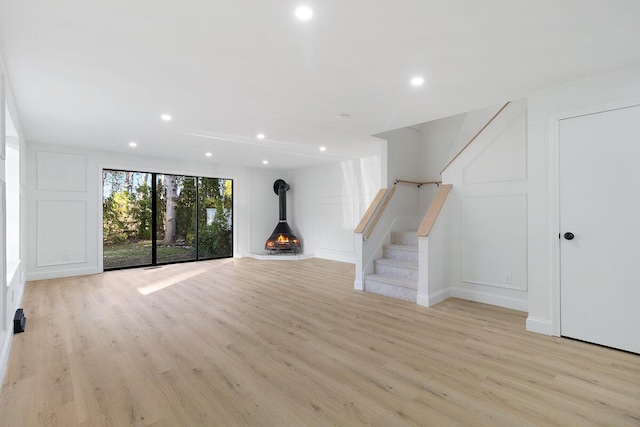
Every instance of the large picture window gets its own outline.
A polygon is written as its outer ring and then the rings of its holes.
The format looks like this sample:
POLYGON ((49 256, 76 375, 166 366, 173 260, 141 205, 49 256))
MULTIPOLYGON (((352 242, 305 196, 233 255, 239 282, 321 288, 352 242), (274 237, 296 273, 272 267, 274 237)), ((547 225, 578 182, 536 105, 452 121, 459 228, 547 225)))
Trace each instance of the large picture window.
POLYGON ((231 257, 233 253, 233 180, 226 179, 103 169, 103 265, 105 270, 138 266, 145 266, 208 259, 231 257))

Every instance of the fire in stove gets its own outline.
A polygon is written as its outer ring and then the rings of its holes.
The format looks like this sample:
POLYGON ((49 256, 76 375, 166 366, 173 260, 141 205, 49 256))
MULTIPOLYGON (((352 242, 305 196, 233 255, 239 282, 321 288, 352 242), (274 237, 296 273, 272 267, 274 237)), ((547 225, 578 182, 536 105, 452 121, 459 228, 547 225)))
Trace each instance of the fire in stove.
POLYGON ((274 182, 273 188, 279 199, 279 221, 272 234, 266 242, 265 245, 265 249, 269 250, 270 254, 274 251, 292 251, 294 254, 301 250, 301 242, 293 233, 286 220, 286 192, 291 188, 283 179, 279 179, 274 182))
POLYGON ((300 247, 300 241, 294 236, 290 238, 289 236, 283 234, 279 234, 276 239, 269 239, 266 244, 266 249, 272 250, 279 249, 288 249, 291 245, 300 247))

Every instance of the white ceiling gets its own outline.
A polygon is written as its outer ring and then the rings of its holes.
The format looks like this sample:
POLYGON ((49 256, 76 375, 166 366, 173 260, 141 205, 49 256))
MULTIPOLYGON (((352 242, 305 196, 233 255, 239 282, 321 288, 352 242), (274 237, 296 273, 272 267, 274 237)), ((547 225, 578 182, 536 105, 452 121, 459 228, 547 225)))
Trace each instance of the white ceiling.
POLYGON ((312 21, 302 23, 294 18, 295 0, 204 1, 130 0, 91 1, 83 0, 0 0, 0 49, 15 97, 24 134, 28 141, 83 146, 96 149, 260 167, 281 168, 303 167, 339 159, 377 154, 379 141, 371 135, 526 96, 536 89, 609 70, 640 63, 640 0, 304 0, 315 11, 312 21), (418 89, 408 84, 413 75, 424 75, 426 84, 418 89), (160 118, 161 113, 171 113, 174 119, 166 124, 160 118), (348 120, 335 119, 341 112, 351 115, 348 120), (261 131, 268 137, 261 141, 254 136, 261 131), (127 146, 129 140, 139 143, 134 150, 127 146), (328 148, 324 153, 317 150, 322 144, 328 148))

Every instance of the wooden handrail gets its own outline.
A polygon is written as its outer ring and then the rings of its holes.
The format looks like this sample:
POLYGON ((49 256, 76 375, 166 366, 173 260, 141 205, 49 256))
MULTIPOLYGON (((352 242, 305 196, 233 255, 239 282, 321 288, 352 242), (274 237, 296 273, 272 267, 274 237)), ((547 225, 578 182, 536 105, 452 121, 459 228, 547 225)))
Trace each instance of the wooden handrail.
POLYGON ((387 190, 388 189, 384 188, 379 190, 374 199, 368 208, 358 225, 355 229, 354 232, 358 234, 362 233, 371 219, 374 213, 380 204, 387 190))
POLYGON ((431 231, 452 187, 452 184, 445 184, 440 186, 423 219, 416 233, 417 236, 424 237, 428 236, 431 231))
POLYGON ((502 106, 499 111, 492 116, 489 120, 471 139, 456 155, 452 158, 440 172, 441 175, 466 149, 493 121, 510 103, 510 101, 502 106))
POLYGON ((386 192, 387 195, 382 205, 378 211, 376 215, 367 230, 364 234, 364 240, 367 240, 372 233, 375 227, 386 207, 390 201, 397 187, 393 186, 391 189, 386 192))
POLYGON ((401 184, 405 184, 416 185, 420 188, 423 184, 424 185, 434 184, 439 186, 442 182, 443 181, 426 181, 422 182, 407 180, 397 179, 394 181, 394 185, 401 184))

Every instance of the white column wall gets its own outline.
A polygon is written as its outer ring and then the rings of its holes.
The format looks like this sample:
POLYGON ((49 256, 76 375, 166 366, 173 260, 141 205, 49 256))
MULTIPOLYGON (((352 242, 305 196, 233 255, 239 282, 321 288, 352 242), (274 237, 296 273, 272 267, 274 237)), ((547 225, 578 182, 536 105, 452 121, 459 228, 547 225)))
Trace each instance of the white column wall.
MULTIPOLYGON (((3 378, 8 359, 11 342, 11 335, 8 330, 8 309, 6 285, 7 267, 6 242, 6 229, 5 198, 4 194, 5 186, 5 162, 3 157, 0 161, 0 316, 0 351, 0 378, 3 378)), ((6 144, 5 122, 5 75, 3 70, 0 66, 0 152, 4 152, 6 144)))
MULTIPOLYGON (((14 253, 8 254, 6 247, 6 236, 7 220, 5 198, 0 191, 0 311, 0 382, 4 376, 8 360, 13 334, 13 317, 15 312, 21 305, 25 286, 26 258, 25 232, 26 226, 25 194, 26 190, 25 159, 25 144, 22 136, 21 125, 14 98, 11 89, 10 81, 4 70, 3 64, 0 58, 0 78, 3 82, 3 90, 0 90, 0 122, 6 126, 0 126, 0 147, 5 147, 7 134, 10 130, 8 117, 11 116, 11 122, 14 128, 11 137, 13 146, 18 148, 20 156, 19 161, 20 166, 19 189, 20 211, 19 218, 20 254, 17 258, 14 253), (10 269, 7 269, 7 261, 8 257, 13 261, 10 269), (15 260, 19 260, 16 266, 15 260)), ((6 159, 0 159, 0 190, 3 190, 5 186, 6 159)), ((15 227, 13 223, 9 226, 15 227)))

